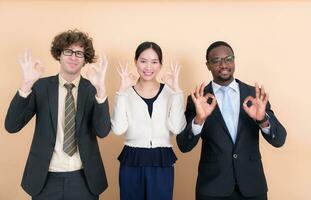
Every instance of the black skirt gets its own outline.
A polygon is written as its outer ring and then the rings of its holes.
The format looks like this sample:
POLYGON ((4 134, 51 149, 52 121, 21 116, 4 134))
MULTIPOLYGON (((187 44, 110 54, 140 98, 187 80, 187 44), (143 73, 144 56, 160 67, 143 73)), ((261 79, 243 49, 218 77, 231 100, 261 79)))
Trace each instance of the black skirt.
POLYGON ((142 167, 140 166, 151 167, 167 167, 171 166, 176 162, 177 158, 172 148, 170 147, 145 148, 130 147, 130 146, 125 145, 123 149, 118 158, 121 164, 128 166, 137 166, 142 167))

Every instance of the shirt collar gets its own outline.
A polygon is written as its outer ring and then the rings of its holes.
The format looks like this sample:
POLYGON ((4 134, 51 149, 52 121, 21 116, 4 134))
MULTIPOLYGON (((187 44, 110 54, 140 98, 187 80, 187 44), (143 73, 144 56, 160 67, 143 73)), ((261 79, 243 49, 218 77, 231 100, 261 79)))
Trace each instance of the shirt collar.
MULTIPOLYGON (((59 83, 63 88, 64 86, 64 84, 69 83, 71 82, 67 82, 59 73, 59 83)), ((79 76, 70 83, 74 84, 75 87, 78 88, 81 77, 82 76, 79 76)))
MULTIPOLYGON (((239 85, 235 79, 226 87, 228 87, 232 89, 236 92, 240 91, 239 90, 239 85)), ((213 81, 212 82, 212 86, 214 93, 218 92, 218 91, 222 86, 218 84, 213 81)))

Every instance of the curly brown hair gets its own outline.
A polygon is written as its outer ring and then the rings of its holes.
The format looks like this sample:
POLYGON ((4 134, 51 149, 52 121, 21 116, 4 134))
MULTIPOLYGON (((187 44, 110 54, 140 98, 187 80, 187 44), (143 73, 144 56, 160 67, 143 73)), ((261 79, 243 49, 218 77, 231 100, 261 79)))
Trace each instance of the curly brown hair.
POLYGON ((72 30, 69 30, 61 33, 54 37, 54 39, 52 43, 51 50, 50 50, 52 55, 56 60, 60 60, 60 56, 63 50, 74 44, 77 44, 84 48, 84 53, 85 63, 92 63, 96 62, 95 51, 93 47, 92 38, 86 33, 84 33, 76 29, 72 30))

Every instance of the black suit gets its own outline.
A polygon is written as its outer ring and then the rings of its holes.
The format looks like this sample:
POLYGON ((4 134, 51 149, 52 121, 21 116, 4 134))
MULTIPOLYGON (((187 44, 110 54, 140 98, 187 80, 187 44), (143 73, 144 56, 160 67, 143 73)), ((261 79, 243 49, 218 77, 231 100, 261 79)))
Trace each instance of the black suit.
MULTIPOLYGON (((239 85, 240 95, 240 111, 237 132, 237 137, 234 145, 230 135, 218 106, 215 109, 206 120, 202 129, 201 134, 194 136, 192 130, 192 121, 196 114, 194 104, 190 96, 188 98, 186 112, 187 125, 183 132, 177 136, 177 144, 182 152, 187 152, 194 148, 201 136, 202 141, 202 146, 198 172, 196 191, 197 194, 208 196, 222 197, 231 195, 236 185, 237 184, 243 196, 249 197, 263 194, 267 192, 267 186, 261 160, 261 155, 259 149, 259 126, 246 113, 243 108, 243 101, 248 95, 255 96, 255 91, 254 87, 248 85, 236 79, 239 85)), ((266 108, 266 112, 270 117, 270 134, 262 133, 263 137, 272 145, 276 147, 280 147, 284 144, 286 136, 286 131, 275 116, 268 103, 266 108)), ((204 93, 213 93, 211 82, 205 89, 204 93)))
MULTIPOLYGON (((22 97, 17 93, 13 99, 8 110, 5 122, 5 126, 8 132, 13 133, 17 132, 25 126, 34 115, 36 115, 36 124, 33 138, 22 181, 22 186, 26 192, 33 196, 39 194, 45 184, 48 173, 49 166, 56 140, 58 109, 58 90, 59 85, 58 76, 53 76, 40 79, 33 85, 31 94, 26 98, 22 97)), ((108 186, 96 136, 103 138, 108 135, 110 128, 110 120, 108 104, 108 100, 101 104, 97 103, 95 97, 96 91, 89 81, 81 77, 78 89, 76 121, 76 132, 77 142, 86 180, 90 190, 93 194, 97 195, 104 191, 108 186)))

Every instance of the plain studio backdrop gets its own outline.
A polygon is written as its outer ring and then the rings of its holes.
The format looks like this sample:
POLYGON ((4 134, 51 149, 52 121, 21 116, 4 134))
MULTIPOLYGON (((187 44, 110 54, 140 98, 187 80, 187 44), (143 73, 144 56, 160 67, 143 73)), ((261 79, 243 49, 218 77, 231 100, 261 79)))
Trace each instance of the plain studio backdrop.
MULTIPOLYGON (((311 1, 261 1, 257 0, 239 1, 206 0, 136 1, 117 0, 105 1, 96 0, 84 1, 37 0, 11 1, 0 0, 0 74, 1 78, 0 93, 0 200, 26 200, 31 198, 20 187, 21 178, 29 151, 34 129, 34 118, 22 131, 14 135, 8 134, 4 127, 4 120, 9 103, 20 85, 22 76, 17 60, 27 46, 32 49, 33 57, 42 61, 46 67, 45 76, 56 74, 59 70, 59 63, 53 59, 49 52, 52 39, 57 34, 63 31, 76 28, 89 34, 93 38, 97 55, 105 51, 109 60, 106 85, 111 111, 113 106, 114 96, 119 86, 120 80, 115 69, 119 62, 129 62, 131 71, 136 72, 133 60, 136 47, 143 41, 153 41, 159 44, 163 51, 164 61, 160 77, 169 67, 170 62, 176 60, 181 64, 180 83, 186 97, 193 88, 202 81, 210 81, 212 77, 205 65, 205 52, 209 44, 217 40, 223 40, 232 45, 236 56, 236 68, 235 77, 252 85, 256 82, 264 85, 269 94, 272 108, 289 133, 285 145, 279 149, 271 147, 261 136, 260 144, 262 157, 269 188, 268 197, 272 200, 311 200, 310 184, 311 172, 311 124, 310 120, 311 104, 310 80, 311 72, 310 50, 311 44, 311 1)), ((172 141, 178 158, 175 168, 174 200, 194 200, 195 186, 200 148, 200 143, 189 153, 183 154, 178 150, 174 137, 172 141)), ((102 156, 108 177, 109 187, 100 197, 101 200, 119 200, 118 174, 119 164, 117 157, 123 146, 123 138, 112 134, 99 141, 102 156)))

